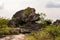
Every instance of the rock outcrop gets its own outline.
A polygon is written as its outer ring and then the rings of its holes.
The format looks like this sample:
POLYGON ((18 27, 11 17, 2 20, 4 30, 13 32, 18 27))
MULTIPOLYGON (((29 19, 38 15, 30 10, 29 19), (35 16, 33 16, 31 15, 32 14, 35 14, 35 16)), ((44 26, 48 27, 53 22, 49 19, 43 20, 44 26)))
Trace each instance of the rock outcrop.
POLYGON ((17 27, 21 26, 20 25, 25 27, 26 28, 34 30, 37 30, 41 28, 41 26, 40 26, 35 22, 40 20, 40 15, 36 13, 34 8, 31 8, 29 7, 23 10, 17 11, 13 16, 11 20, 9 21, 8 26, 12 27, 11 26, 11 25, 15 25, 17 27))
POLYGON ((60 20, 55 20, 57 21, 53 22, 54 25, 60 25, 60 20))

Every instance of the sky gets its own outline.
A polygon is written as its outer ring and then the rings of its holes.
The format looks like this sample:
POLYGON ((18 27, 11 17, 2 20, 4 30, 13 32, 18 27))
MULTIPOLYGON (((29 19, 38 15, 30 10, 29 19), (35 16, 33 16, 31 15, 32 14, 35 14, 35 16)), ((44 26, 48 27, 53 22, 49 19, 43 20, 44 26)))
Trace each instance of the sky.
POLYGON ((41 12, 46 14, 47 15, 46 18, 48 19, 57 20, 55 19, 60 19, 60 0, 0 0, 0 15, 1 17, 10 18, 14 15, 12 14, 16 14, 14 13, 18 11, 26 8, 29 7, 35 8, 37 13, 41 13, 41 12))

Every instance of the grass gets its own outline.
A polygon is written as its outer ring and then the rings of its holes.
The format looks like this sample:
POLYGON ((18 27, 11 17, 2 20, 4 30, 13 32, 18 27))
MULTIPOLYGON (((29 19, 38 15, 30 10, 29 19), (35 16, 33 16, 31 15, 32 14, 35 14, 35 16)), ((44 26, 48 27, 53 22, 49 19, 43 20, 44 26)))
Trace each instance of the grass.
POLYGON ((55 25, 51 25, 49 26, 45 26, 47 27, 43 28, 36 32, 33 32, 29 34, 26 34, 29 36, 25 36, 28 38, 25 39, 30 40, 60 40, 60 25, 56 26, 55 25))

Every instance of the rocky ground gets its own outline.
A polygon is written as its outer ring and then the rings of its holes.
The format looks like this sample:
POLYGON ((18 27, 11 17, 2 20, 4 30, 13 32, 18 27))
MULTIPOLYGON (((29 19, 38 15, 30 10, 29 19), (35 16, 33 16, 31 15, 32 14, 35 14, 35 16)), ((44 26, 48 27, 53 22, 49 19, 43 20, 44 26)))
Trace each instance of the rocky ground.
POLYGON ((1 40, 24 40, 25 35, 24 34, 20 34, 18 35, 9 35, 5 37, 1 38, 0 39, 1 40))

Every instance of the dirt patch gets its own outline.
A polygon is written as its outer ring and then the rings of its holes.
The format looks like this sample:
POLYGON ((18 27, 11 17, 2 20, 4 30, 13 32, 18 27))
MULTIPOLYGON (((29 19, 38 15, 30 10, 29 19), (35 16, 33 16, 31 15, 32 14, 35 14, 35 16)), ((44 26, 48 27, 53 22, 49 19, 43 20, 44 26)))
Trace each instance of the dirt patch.
POLYGON ((9 35, 5 37, 1 38, 0 39, 1 40, 24 40, 25 35, 24 34, 20 34, 18 35, 9 35))

